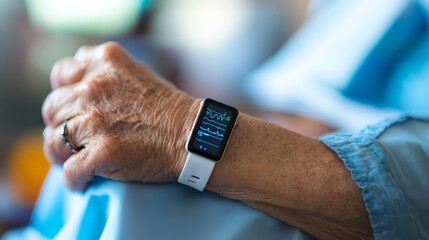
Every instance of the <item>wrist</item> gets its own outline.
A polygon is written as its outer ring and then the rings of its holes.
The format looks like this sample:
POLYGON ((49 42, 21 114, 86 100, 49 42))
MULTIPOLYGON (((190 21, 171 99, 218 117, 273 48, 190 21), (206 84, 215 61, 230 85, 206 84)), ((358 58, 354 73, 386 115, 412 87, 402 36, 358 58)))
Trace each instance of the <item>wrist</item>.
POLYGON ((174 137, 170 141, 172 147, 168 157, 174 162, 172 167, 174 180, 178 178, 183 167, 185 163, 186 159, 188 153, 185 148, 187 140, 191 131, 193 123, 197 115, 200 106, 201 100, 187 96, 187 100, 181 103, 173 104, 176 105, 174 116, 175 120, 176 119, 174 127, 175 131, 174 137))
POLYGON ((232 107, 212 99, 207 98, 200 102, 197 116, 193 115, 192 120, 188 118, 188 122, 193 122, 192 129, 187 135, 189 135, 186 146, 187 155, 186 160, 179 176, 178 182, 200 191, 204 190, 209 180, 216 163, 222 160, 224 154, 236 123, 237 118, 239 114, 238 110, 232 107))

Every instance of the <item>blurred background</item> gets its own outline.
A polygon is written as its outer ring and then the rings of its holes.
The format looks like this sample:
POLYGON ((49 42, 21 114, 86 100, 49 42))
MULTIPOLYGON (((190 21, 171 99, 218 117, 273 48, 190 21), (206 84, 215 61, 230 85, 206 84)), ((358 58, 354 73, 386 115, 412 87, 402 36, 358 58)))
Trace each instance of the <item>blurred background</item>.
POLYGON ((211 97, 235 106, 242 111, 255 115, 311 137, 339 129, 355 131, 369 124, 400 113, 429 114, 429 40, 427 32, 428 0, 353 0, 349 1, 327 0, 158 0, 0 0, 0 236, 5 230, 27 225, 44 178, 49 168, 42 151, 42 132, 44 127, 40 112, 43 100, 50 91, 49 76, 51 67, 56 60, 73 55, 81 45, 94 45, 111 40, 119 42, 139 61, 147 65, 182 89, 197 97, 211 97))

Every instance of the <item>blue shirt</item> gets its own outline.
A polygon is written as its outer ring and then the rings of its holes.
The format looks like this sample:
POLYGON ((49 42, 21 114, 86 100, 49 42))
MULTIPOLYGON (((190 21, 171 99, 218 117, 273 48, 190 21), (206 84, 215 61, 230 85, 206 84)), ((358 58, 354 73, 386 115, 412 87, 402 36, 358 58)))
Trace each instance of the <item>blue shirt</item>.
MULTIPOLYGON (((223 198, 208 191, 201 193, 175 183, 167 184, 146 184, 114 181, 98 178, 94 181, 85 192, 72 192, 65 187, 61 169, 54 166, 48 177, 38 202, 30 226, 5 234, 4 239, 138 239, 290 239, 301 240, 312 239, 308 235, 289 225, 236 201, 223 198)), ((319 138, 325 143, 343 160, 352 177, 362 190, 365 203, 374 232, 375 239, 429 239, 429 119, 401 117, 394 120, 388 120, 368 127, 358 133, 332 133, 319 138)))
POLYGON ((353 179, 362 190, 365 204, 374 233, 375 239, 429 239, 429 123, 427 119, 401 117, 394 120, 387 120, 367 128, 357 134, 343 133, 335 133, 324 136, 320 139, 336 152, 339 157, 343 160, 353 179))

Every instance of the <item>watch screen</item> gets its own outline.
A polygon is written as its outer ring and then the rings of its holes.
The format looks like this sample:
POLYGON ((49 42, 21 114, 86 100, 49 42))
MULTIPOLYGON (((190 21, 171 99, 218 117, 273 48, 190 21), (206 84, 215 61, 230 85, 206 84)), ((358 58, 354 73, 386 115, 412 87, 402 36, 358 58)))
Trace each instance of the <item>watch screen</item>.
POLYGON ((220 160, 222 156, 230 136, 238 115, 238 111, 234 108, 210 99, 205 99, 202 106, 198 117, 196 121, 187 147, 189 151, 193 152, 216 161, 220 160))

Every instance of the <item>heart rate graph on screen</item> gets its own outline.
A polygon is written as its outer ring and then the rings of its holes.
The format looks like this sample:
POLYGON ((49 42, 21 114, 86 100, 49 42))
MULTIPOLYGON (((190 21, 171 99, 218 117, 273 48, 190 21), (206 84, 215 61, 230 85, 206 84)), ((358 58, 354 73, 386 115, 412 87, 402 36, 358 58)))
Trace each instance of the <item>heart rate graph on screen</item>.
POLYGON ((224 138, 225 137, 225 133, 230 123, 232 113, 228 111, 219 108, 213 105, 209 105, 206 110, 204 114, 203 120, 198 130, 197 136, 196 140, 194 144, 200 150, 209 152, 213 154, 217 154, 224 138))

